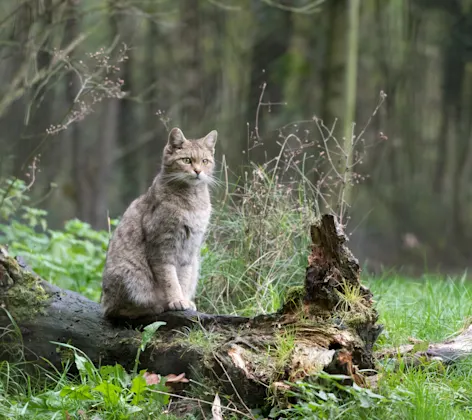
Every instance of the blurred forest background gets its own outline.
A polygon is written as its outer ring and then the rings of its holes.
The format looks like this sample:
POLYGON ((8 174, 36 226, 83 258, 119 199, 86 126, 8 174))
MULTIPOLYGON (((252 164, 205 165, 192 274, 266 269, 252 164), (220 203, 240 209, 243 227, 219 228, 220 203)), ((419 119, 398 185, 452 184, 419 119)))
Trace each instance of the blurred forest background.
POLYGON ((302 140, 305 159, 296 162, 305 176, 319 180, 316 117, 342 137, 347 123, 350 95, 346 87, 347 73, 357 78, 354 122, 358 133, 372 115, 383 91, 388 96, 363 135, 367 152, 359 171, 364 180, 353 188, 351 216, 352 250, 375 271, 382 265, 421 271, 459 271, 470 265, 472 222, 472 0, 362 0, 355 19, 359 30, 356 38, 347 0, 6 0, 0 1, 0 181, 14 175, 29 182, 34 175, 32 203, 49 211, 49 225, 60 228, 66 220, 76 217, 98 228, 107 228, 107 216, 119 217, 133 198, 145 191, 159 168, 162 149, 170 127, 179 126, 188 137, 202 136, 213 129, 219 130, 218 155, 223 178, 237 182, 250 160, 262 164, 279 153, 281 140, 294 133, 302 140), (350 59, 356 64, 357 74, 347 67, 350 59))

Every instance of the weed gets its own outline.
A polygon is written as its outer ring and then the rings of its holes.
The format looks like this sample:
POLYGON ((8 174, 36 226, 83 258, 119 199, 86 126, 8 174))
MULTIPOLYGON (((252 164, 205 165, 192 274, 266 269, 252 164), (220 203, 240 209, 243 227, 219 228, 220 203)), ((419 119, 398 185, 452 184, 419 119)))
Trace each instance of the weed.
POLYGON ((269 346, 268 351, 268 355, 275 360, 275 368, 281 377, 285 375, 285 370, 290 362, 292 354, 295 348, 296 337, 295 332, 291 329, 286 329, 279 332, 275 336, 275 342, 273 347, 269 346))

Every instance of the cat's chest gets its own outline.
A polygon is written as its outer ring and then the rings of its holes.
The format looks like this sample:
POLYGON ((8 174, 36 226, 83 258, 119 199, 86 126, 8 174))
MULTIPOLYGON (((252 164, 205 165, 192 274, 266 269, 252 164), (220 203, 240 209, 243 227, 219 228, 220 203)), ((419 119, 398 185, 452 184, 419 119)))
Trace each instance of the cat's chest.
POLYGON ((205 232, 207 228, 209 221, 209 212, 204 211, 188 213, 183 216, 180 222, 180 226, 183 230, 184 236, 188 241, 193 239, 198 240, 205 232))
POLYGON ((178 244, 177 246, 179 257, 182 263, 188 263, 193 255, 198 254, 201 245, 203 241, 206 228, 208 223, 201 218, 197 220, 190 218, 186 220, 183 220, 179 227, 178 240, 178 244))

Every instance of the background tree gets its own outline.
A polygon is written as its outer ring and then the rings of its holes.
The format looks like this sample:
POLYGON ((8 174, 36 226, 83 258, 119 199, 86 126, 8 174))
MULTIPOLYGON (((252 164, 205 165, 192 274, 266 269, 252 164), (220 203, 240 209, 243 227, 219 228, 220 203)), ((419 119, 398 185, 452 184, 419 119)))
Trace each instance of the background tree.
MULTIPOLYGON (((472 128, 470 123, 472 2, 465 0, 365 0, 361 2, 344 0, 287 2, 279 0, 163 0, 156 2, 141 0, 3 0, 0 5, 0 179, 13 175, 23 178, 34 157, 42 153, 33 194, 49 212, 51 227, 75 216, 97 227, 106 227, 108 214, 118 216, 135 196, 144 191, 158 168, 168 129, 176 124, 196 136, 217 127, 220 132, 218 158, 232 181, 242 180, 249 158, 262 164, 278 153, 279 128, 289 125, 306 144, 306 156, 317 156, 319 150, 311 146, 320 138, 313 119, 314 115, 328 127, 335 123, 335 133, 341 143, 354 120, 358 131, 371 116, 381 90, 387 94, 387 101, 364 135, 362 147, 371 147, 358 175, 370 177, 349 195, 353 251, 373 267, 383 264, 403 264, 422 269, 425 259, 454 270, 468 265, 468 245, 471 229, 472 128), (125 96, 116 93, 118 78, 125 96), (358 38, 353 24, 358 17, 358 38)), ((325 161, 312 159, 299 166, 315 183, 330 173, 325 161)))

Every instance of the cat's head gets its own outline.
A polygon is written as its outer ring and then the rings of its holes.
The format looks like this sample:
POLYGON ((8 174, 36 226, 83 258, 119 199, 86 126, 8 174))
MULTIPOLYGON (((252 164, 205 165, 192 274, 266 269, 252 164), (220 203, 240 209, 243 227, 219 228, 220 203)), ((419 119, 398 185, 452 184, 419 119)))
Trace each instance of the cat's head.
POLYGON ((172 182, 172 181, 183 182, 192 185, 203 183, 210 184, 213 182, 213 170, 215 165, 214 158, 215 145, 217 138, 217 131, 214 130, 202 138, 196 139, 186 139, 182 131, 178 128, 173 128, 169 134, 167 144, 164 149, 163 162, 163 173, 167 181, 172 182))

